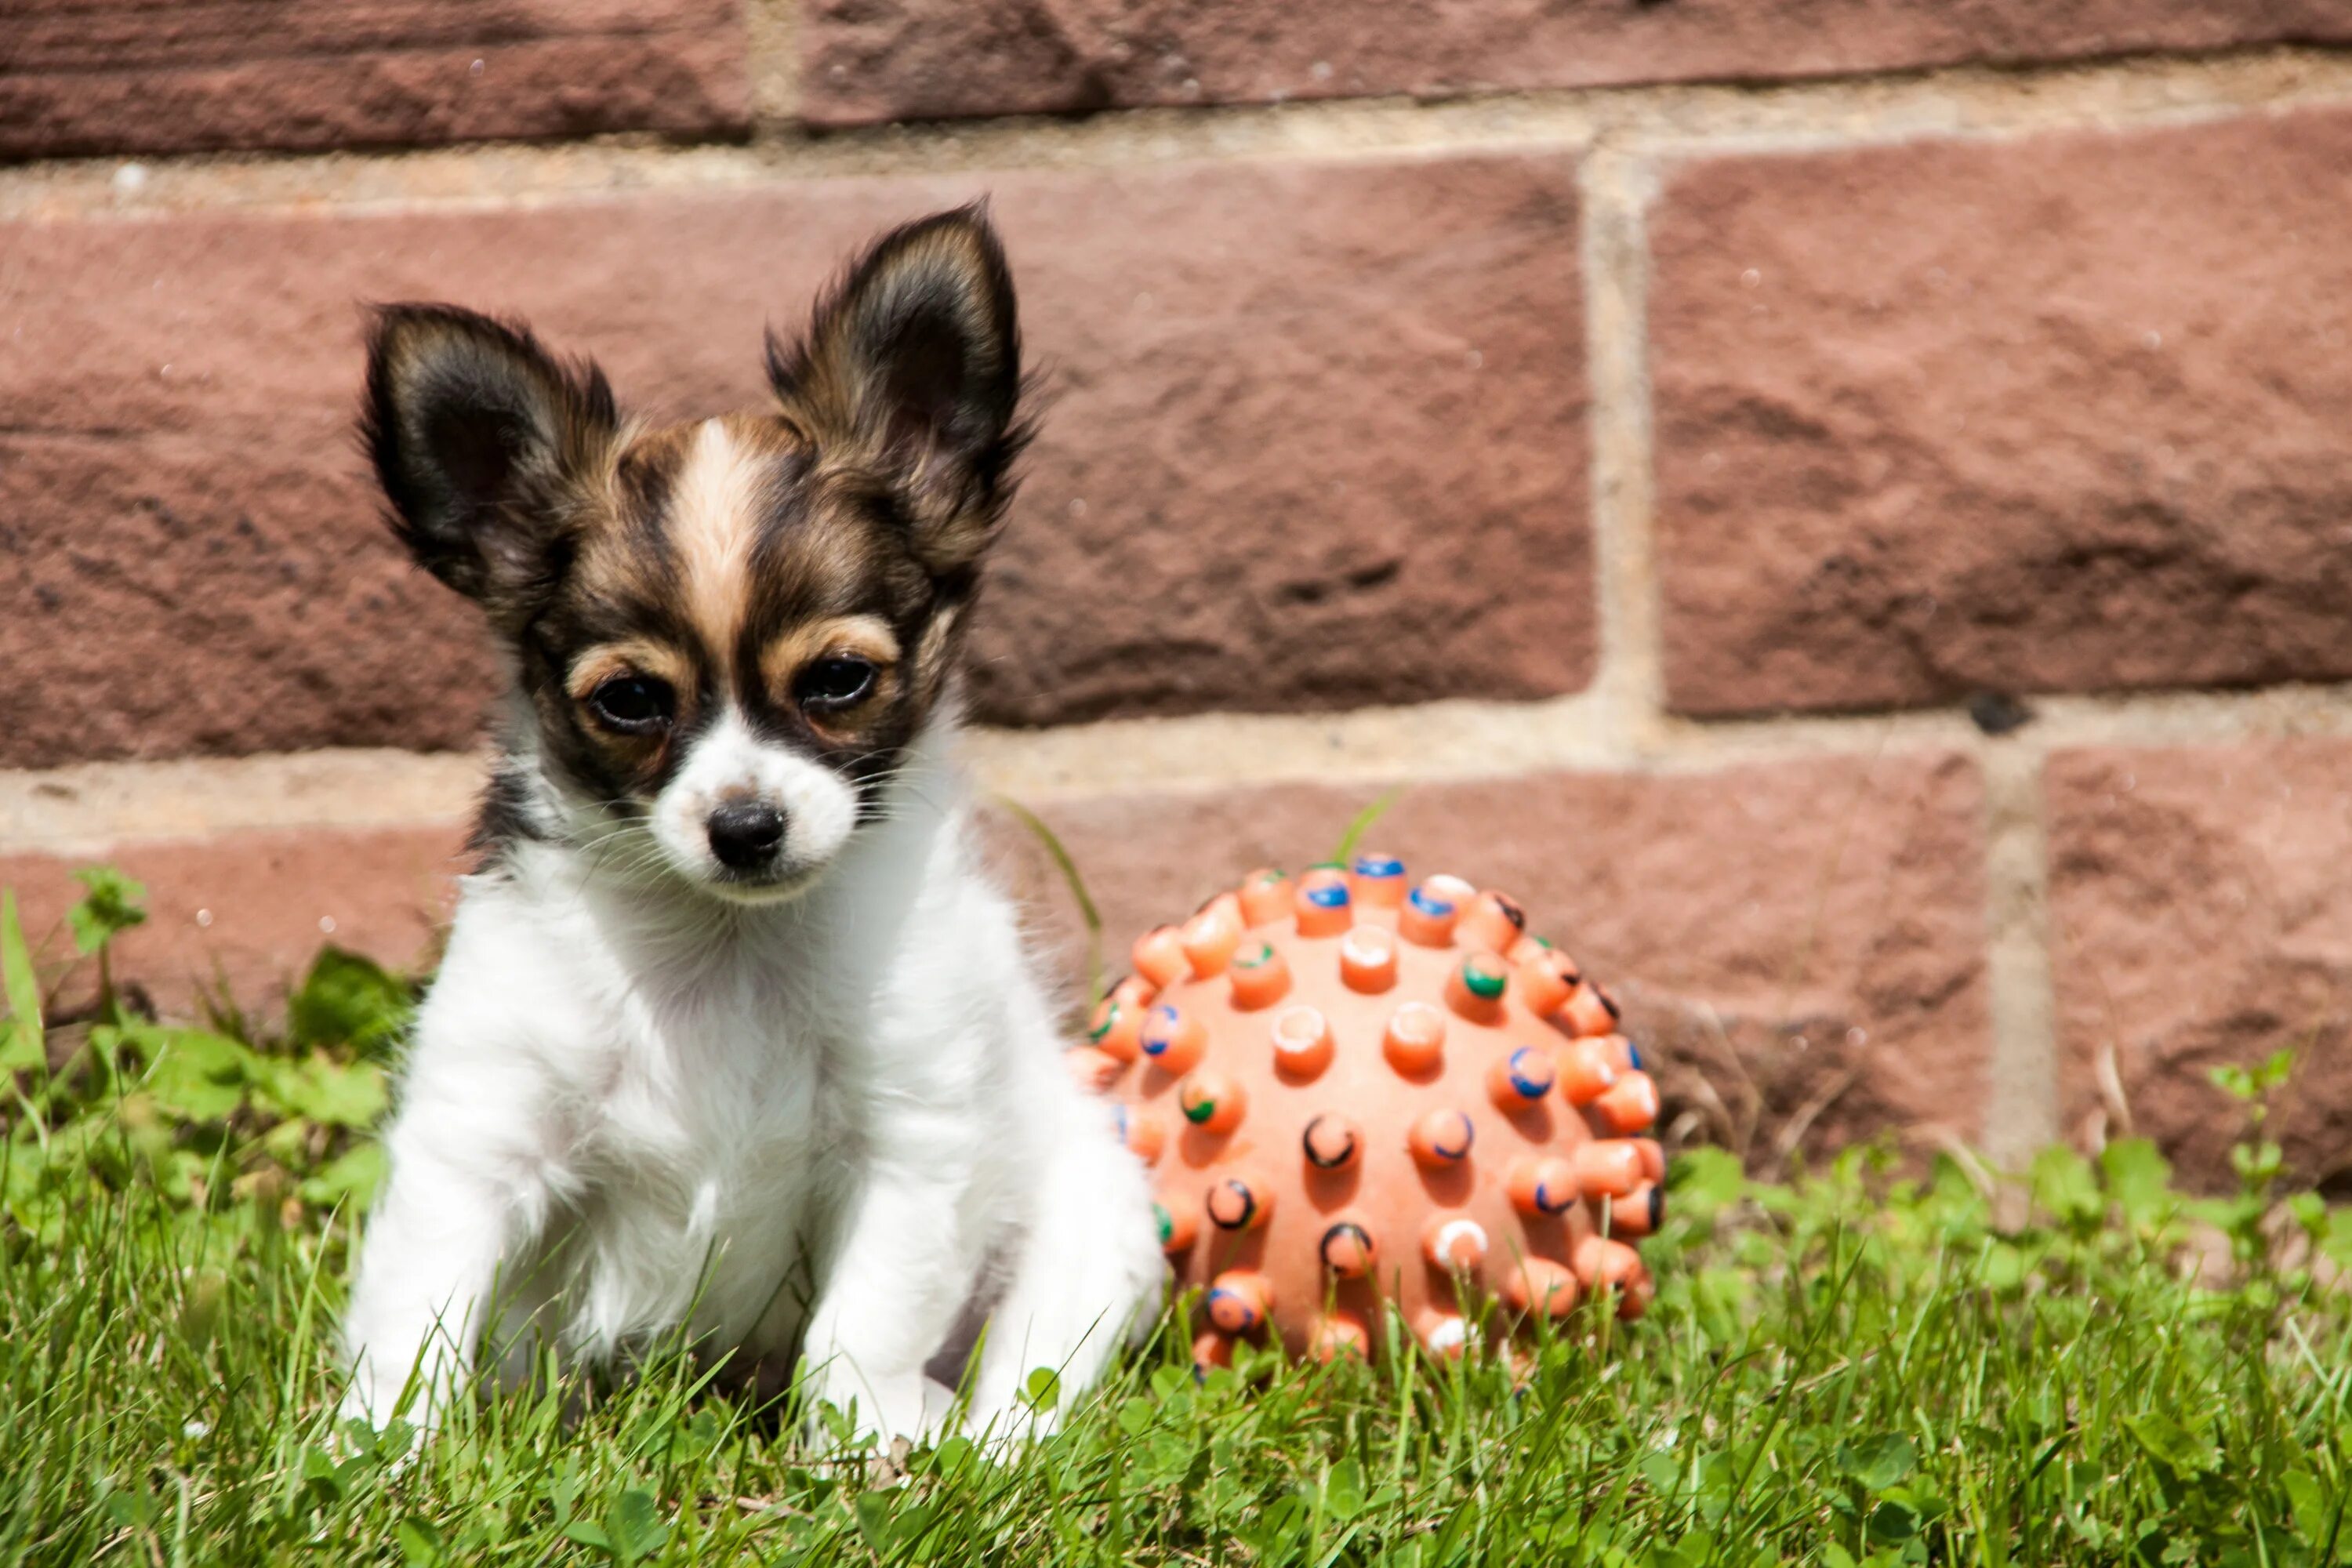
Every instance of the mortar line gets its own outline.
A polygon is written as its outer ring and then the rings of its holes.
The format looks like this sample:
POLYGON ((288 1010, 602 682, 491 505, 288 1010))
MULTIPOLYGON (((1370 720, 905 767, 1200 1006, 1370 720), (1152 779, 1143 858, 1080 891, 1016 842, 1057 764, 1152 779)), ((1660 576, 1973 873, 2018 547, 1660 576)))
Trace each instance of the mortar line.
MULTIPOLYGON (((1374 784, 1517 776, 1550 771, 1705 775, 1743 766, 1933 751, 1985 756, 1988 742, 1961 710, 1706 721, 1667 714, 1638 754, 1630 755, 1591 721, 1591 698, 1583 695, 1526 702, 1449 701, 1316 714, 1215 713, 1177 718, 1109 720, 1034 731, 978 728, 965 733, 965 757, 979 784, 1034 804, 1116 793, 1176 793, 1297 784, 1374 784)), ((191 839, 219 832, 286 826, 378 826, 458 820, 469 813, 485 768, 479 755, 350 748, 231 758, 83 763, 45 770, 0 771, 0 853, 36 852, 132 839, 191 839)), ((2175 692, 2045 699, 2021 740, 2043 754, 2075 747, 2208 745, 2302 737, 2352 738, 2352 683, 2281 687, 2244 692, 2175 692)))
POLYGON ((743 0, 746 71, 749 78, 754 126, 762 130, 793 123, 800 105, 799 5, 796 0, 743 0))
POLYGON ((2018 1171, 2060 1136, 2060 1048, 2055 1022, 2054 971, 2049 944, 2047 837, 2043 782, 2047 747, 2030 733, 1988 741, 1977 749, 1985 794, 1985 877, 1990 1041, 1979 1146, 1996 1166, 2018 1171))
MULTIPOLYGON (((2045 131, 2142 128, 2352 102, 2352 49, 2294 46, 2003 68, 1979 66, 1752 85, 1687 83, 1546 89, 1432 100, 1384 98, 1109 110, 1078 120, 1029 115, 822 131, 772 125, 793 86, 754 83, 766 129, 747 142, 678 143, 636 133, 549 143, 488 142, 369 152, 140 154, 26 163, 0 170, 0 219, 125 216, 225 208, 349 212, 523 205, 650 189, 722 189, 779 180, 1069 167, 1117 167, 1188 160, 1306 156, 1356 157, 1581 147, 1601 140, 1659 158, 1877 144, 1925 137, 2002 138, 2045 131)), ((759 25, 767 38, 788 6, 772 5, 759 25)), ((755 57, 772 62, 772 40, 755 57)))
POLYGON ((1654 542, 1654 493, 1647 334, 1648 252, 1645 211, 1654 190, 1654 170, 1641 154, 1626 154, 1604 139, 1585 160, 1581 172, 1581 246, 1591 464, 1591 545, 1594 563, 1599 665, 1591 689, 1594 720, 1602 735, 1632 757, 1657 746, 1664 712, 1663 658, 1654 542))

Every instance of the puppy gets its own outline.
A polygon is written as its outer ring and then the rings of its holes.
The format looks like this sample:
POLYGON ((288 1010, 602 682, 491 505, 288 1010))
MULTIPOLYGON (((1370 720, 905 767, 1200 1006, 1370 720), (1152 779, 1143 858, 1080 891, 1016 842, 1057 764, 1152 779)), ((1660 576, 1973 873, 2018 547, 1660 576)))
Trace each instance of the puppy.
POLYGON ((396 532, 424 568, 483 608, 510 679, 498 760, 443 965, 421 1011, 387 1142, 391 1182, 370 1222, 345 1326, 352 1415, 431 1421, 471 1374, 522 1377, 543 1342, 580 1363, 610 1363, 672 1331, 772 1380, 803 1349, 805 1385, 882 1438, 936 1436, 950 1402, 939 1378, 964 1377, 976 1427, 1052 1423, 1022 1398, 1032 1369, 1050 1366, 1075 1394, 1156 1300, 1162 1273, 1143 1174, 1104 1107, 1074 1087, 1006 900, 984 879, 951 752, 958 654, 1025 434, 1013 287, 982 210, 939 214, 884 237, 820 304, 804 342, 767 345, 774 406, 663 428, 625 420, 595 367, 553 360, 525 330, 443 305, 393 305, 374 314, 362 428, 396 532), (925 1372, 980 1324, 976 1365, 925 1372))

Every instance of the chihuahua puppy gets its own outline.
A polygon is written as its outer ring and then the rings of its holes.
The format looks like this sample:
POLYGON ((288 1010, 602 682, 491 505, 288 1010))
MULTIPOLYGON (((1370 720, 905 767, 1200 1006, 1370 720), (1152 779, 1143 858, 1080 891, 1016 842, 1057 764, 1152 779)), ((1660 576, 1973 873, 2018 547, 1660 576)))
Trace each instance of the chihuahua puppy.
POLYGON ((1075 1087, 1007 902, 982 875, 971 817, 950 761, 958 654, 1026 432, 1013 289, 998 239, 978 207, 934 216, 882 237, 819 305, 804 341, 767 343, 774 406, 661 428, 625 420, 595 367, 555 360, 523 329, 443 305, 394 305, 374 312, 362 429, 395 531, 425 569, 482 607, 510 679, 497 760, 444 963, 421 1011, 388 1137, 391 1181, 369 1224, 344 1331, 353 1370, 346 1414, 430 1423, 471 1373, 522 1378, 542 1343, 580 1363, 608 1363, 674 1331, 772 1382, 804 1350, 803 1385, 882 1438, 937 1436, 961 1377, 977 1428, 1051 1424, 1022 1396, 1032 1368, 1051 1367, 1074 1394, 1157 1300, 1162 1271, 1144 1177, 1103 1105, 1075 1087))

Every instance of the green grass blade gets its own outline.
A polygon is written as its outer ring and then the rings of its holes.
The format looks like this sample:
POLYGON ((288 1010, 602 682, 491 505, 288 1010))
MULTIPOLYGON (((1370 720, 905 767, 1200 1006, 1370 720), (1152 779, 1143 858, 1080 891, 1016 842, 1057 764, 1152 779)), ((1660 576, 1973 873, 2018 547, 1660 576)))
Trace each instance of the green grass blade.
POLYGON ((1073 896, 1087 932, 1087 1010, 1090 1015, 1107 990, 1103 961, 1103 921, 1074 858, 1055 832, 1033 810, 1006 795, 992 795, 992 802, 1013 815, 1036 839, 1055 863, 1073 896))
POLYGON ((1395 806, 1402 796, 1402 788, 1399 786, 1386 790, 1356 814, 1345 828, 1332 854, 1332 861, 1344 865, 1349 861, 1363 836, 1395 806))
POLYGON ((0 1069, 17 1070, 46 1065, 46 1039, 39 991, 29 949, 23 933, 14 889, 0 889, 0 985, 4 985, 11 1020, 9 1034, 0 1040, 0 1069))

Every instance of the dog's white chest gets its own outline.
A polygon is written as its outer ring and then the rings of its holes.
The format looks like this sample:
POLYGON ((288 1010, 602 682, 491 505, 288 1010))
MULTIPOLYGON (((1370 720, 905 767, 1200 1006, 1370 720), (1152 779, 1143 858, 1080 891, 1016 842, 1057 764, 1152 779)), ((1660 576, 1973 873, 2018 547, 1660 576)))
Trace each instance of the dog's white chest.
POLYGON ((756 973, 733 965, 714 973, 612 989, 604 1009, 605 1036, 564 1135, 579 1200, 551 1254, 572 1305, 564 1336, 574 1343, 610 1349, 667 1324, 689 1321, 696 1331, 732 1342, 750 1339, 779 1293, 806 1295, 814 1286, 805 1276, 831 1229, 856 1127, 826 1086, 827 1050, 812 1025, 756 973))

